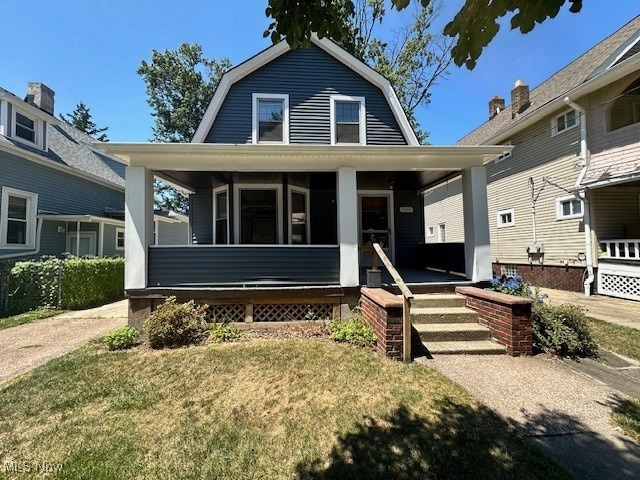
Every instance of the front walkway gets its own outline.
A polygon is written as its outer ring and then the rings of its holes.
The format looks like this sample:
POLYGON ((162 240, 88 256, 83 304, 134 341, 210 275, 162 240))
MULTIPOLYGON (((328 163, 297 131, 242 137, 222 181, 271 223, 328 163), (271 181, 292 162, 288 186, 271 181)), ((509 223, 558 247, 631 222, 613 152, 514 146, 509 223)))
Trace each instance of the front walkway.
POLYGON ((63 313, 57 316, 10 328, 0 330, 0 383, 7 381, 46 363, 54 358, 61 356, 81 346, 94 338, 103 336, 113 329, 127 325, 127 299, 118 302, 87 310, 63 313))
POLYGON ((543 288, 539 293, 545 293, 549 296, 547 302, 553 305, 557 305, 568 303, 582 306, 585 310, 587 316, 633 328, 640 329, 640 302, 599 295, 594 295, 587 298, 583 293, 543 288))

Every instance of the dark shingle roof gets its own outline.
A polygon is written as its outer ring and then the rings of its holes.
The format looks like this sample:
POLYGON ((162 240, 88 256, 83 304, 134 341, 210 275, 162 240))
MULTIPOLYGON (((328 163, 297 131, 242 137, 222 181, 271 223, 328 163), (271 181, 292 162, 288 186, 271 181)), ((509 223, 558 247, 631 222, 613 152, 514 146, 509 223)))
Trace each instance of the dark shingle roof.
MULTIPOLYGON (((629 46, 629 42, 637 40, 636 36, 640 28, 640 15, 579 57, 529 92, 531 105, 523 112, 512 117, 511 107, 508 107, 492 118, 459 140, 457 144, 466 145, 483 144, 522 119, 532 114, 548 103, 564 95, 571 90, 593 77, 602 66, 607 64, 607 60, 614 61, 617 55, 629 46)), ((637 52, 633 47, 618 62, 637 52)))
MULTIPOLYGON (((47 152, 31 146, 0 134, 0 149, 4 143, 39 156, 46 160, 69 167, 81 173, 121 188, 125 187, 124 172, 124 166, 120 163, 107 155, 96 150, 92 145, 98 142, 87 134, 76 129, 69 124, 52 116, 47 117, 47 152)), ((5 93, 11 102, 18 105, 26 103, 12 93, 0 88, 0 91, 5 93)))

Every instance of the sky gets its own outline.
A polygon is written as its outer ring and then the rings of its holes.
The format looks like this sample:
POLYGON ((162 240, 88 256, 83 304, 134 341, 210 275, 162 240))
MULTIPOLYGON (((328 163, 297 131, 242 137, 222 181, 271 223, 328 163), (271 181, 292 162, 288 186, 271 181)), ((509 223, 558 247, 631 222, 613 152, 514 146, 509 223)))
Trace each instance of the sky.
MULTIPOLYGON (((211 0, 183 0, 179 2, 163 0, 61 0, 54 2, 47 0, 0 0, 4 46, 0 59, 0 86, 22 97, 29 81, 43 82, 55 91, 55 113, 70 113, 81 100, 90 108, 94 122, 100 127, 109 126, 108 134, 110 141, 129 142, 147 142, 152 136, 153 117, 146 101, 145 84, 136 71, 142 60, 149 60, 153 50, 175 49, 183 42, 202 44, 205 56, 212 58, 228 57, 235 66, 271 44, 262 35, 269 23, 264 11, 266 0, 235 0, 231 2, 211 0)), ((625 24, 640 13, 640 0, 585 1, 582 13, 570 14, 566 5, 556 19, 545 22, 526 35, 510 30, 505 22, 498 35, 482 54, 474 70, 452 66, 448 76, 431 90, 432 102, 415 112, 423 128, 430 133, 429 142, 438 145, 450 145, 488 119, 488 100, 498 94, 510 102, 510 92, 516 80, 521 79, 532 88, 625 24)), ((433 27, 440 31, 462 5, 463 0, 444 0, 441 13, 433 27)), ((383 23, 384 30, 389 32, 403 24, 405 14, 389 11, 383 23)))

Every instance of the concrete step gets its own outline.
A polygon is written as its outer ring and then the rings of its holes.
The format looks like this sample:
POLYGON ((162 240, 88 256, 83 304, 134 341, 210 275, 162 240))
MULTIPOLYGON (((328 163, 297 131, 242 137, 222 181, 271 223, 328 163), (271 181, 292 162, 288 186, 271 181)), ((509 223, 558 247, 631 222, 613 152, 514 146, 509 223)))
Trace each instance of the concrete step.
POLYGON ((419 307, 417 308, 411 308, 411 320, 413 324, 438 323, 477 323, 477 313, 473 310, 463 307, 444 307, 431 308, 419 307))
POLYGON ((447 293, 443 294, 416 294, 412 302, 412 307, 421 308, 435 308, 458 307, 464 307, 466 301, 464 296, 454 293, 447 293))
POLYGON ((490 355, 506 353, 506 348, 493 341, 487 340, 482 341, 462 341, 428 342, 423 344, 432 355, 459 354, 490 355))
POLYGON ((485 326, 474 323, 442 323, 438 324, 416 324, 413 326, 419 334, 421 339, 426 342, 464 341, 471 341, 490 340, 490 330, 485 326))

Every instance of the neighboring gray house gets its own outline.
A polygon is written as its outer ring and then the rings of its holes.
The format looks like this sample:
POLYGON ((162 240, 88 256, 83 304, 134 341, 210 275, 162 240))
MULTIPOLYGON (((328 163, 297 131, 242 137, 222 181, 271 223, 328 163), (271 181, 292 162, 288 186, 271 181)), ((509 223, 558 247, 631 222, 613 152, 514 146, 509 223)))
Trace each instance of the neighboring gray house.
MULTIPOLYGON (((496 159, 486 166, 492 263, 495 273, 511 275, 516 272, 535 285, 640 300, 640 17, 637 17, 532 90, 522 82, 517 82, 511 93, 511 106, 506 106, 503 98, 495 97, 489 101, 489 120, 460 140, 457 145, 508 143, 514 147, 511 152, 496 159)), ((433 186, 425 192, 426 242, 463 242, 465 225, 461 221, 461 180, 451 176, 447 181, 433 186)))
POLYGON ((358 297, 364 269, 370 265, 370 243, 373 237, 402 272, 411 274, 407 281, 424 284, 466 279, 428 272, 420 267, 424 229, 420 189, 453 172, 462 172, 467 221, 466 264, 459 251, 466 278, 472 282, 490 279, 484 163, 505 151, 501 146, 466 147, 420 146, 388 80, 329 40, 313 38, 309 49, 291 50, 285 41, 266 49, 223 76, 191 144, 102 144, 100 148, 127 161, 127 218, 125 287, 130 299, 130 320, 137 321, 164 295, 198 299, 217 306, 219 317, 260 321, 275 315, 299 320, 311 311, 316 319, 340 315, 340 306, 358 297), (190 215, 194 246, 152 246, 152 178, 156 176, 191 190, 190 215))
MULTIPOLYGON (((25 100, 0 87, 0 259, 17 259, 48 255, 62 255, 65 251, 80 256, 124 256, 124 235, 125 163, 95 148, 97 141, 54 116, 54 92, 42 83, 29 83, 25 100)), ((189 243, 188 223, 183 216, 171 216, 156 215, 160 245, 166 236, 173 244, 180 238, 183 244, 189 243)))

